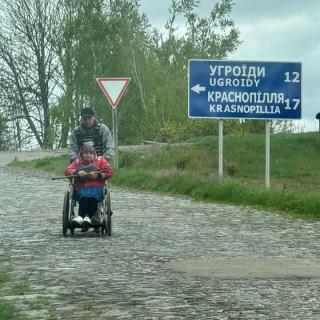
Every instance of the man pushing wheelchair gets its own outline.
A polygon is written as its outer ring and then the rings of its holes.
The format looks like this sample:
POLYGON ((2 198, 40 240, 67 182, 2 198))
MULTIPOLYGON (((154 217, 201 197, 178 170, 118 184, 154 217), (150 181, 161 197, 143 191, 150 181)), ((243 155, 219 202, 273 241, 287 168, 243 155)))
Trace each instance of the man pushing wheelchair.
POLYGON ((97 122, 93 109, 89 108, 85 108, 81 110, 81 125, 74 129, 70 137, 69 148, 70 165, 65 169, 65 176, 76 175, 75 182, 75 198, 79 205, 79 210, 72 220, 72 224, 82 226, 82 231, 88 230, 90 226, 99 225, 101 222, 101 202, 104 195, 103 193, 106 179, 111 178, 112 174, 112 170, 108 161, 112 160, 114 152, 113 140, 109 129, 106 125, 97 122))

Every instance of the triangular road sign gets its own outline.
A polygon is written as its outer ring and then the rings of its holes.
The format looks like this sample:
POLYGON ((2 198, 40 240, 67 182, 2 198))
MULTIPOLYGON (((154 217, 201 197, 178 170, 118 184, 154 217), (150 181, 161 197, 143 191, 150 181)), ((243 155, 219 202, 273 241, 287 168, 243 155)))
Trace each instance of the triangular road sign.
POLYGON ((96 78, 97 81, 107 98, 113 109, 114 108, 115 109, 126 89, 131 79, 132 78, 96 78))

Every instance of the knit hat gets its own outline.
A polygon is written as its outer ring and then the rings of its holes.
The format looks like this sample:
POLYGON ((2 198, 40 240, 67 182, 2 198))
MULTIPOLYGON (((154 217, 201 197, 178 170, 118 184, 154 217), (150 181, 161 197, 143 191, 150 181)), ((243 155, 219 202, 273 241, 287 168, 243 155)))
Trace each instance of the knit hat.
POLYGON ((87 151, 91 152, 94 156, 95 159, 96 157, 96 152, 95 148, 84 144, 84 145, 81 146, 79 153, 79 154, 82 158, 83 153, 85 153, 87 151))

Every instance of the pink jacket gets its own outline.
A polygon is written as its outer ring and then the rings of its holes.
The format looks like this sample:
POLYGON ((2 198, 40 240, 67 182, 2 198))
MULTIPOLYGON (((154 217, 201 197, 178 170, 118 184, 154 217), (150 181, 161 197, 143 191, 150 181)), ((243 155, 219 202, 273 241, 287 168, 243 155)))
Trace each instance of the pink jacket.
POLYGON ((83 160, 82 153, 86 150, 92 147, 83 146, 80 150, 79 157, 72 162, 65 170, 65 176, 76 174, 78 169, 87 166, 91 166, 96 168, 95 170, 100 172, 97 179, 93 180, 79 181, 80 179, 75 178, 75 186, 77 190, 84 187, 88 187, 103 186, 106 179, 111 178, 113 174, 112 169, 106 159, 102 156, 97 157, 94 151, 95 157, 92 162, 87 162, 83 160))

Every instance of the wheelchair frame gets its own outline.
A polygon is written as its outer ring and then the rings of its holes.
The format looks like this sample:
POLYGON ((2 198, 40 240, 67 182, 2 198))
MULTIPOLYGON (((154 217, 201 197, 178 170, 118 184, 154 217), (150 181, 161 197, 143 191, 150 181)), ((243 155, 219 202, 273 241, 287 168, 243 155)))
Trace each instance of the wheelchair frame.
MULTIPOLYGON (((82 228, 79 224, 79 226, 73 224, 72 220, 75 214, 75 207, 77 206, 77 202, 74 196, 75 192, 74 187, 74 178, 69 178, 69 188, 65 191, 64 198, 62 214, 62 228, 63 236, 66 236, 69 228, 71 235, 74 235, 74 230, 77 228, 82 228)), ((111 236, 112 232, 112 223, 111 214, 112 216, 111 204, 110 193, 107 187, 107 182, 106 180, 103 192, 102 209, 102 223, 99 225, 94 225, 91 227, 97 227, 101 228, 101 233, 106 235, 111 236)))

